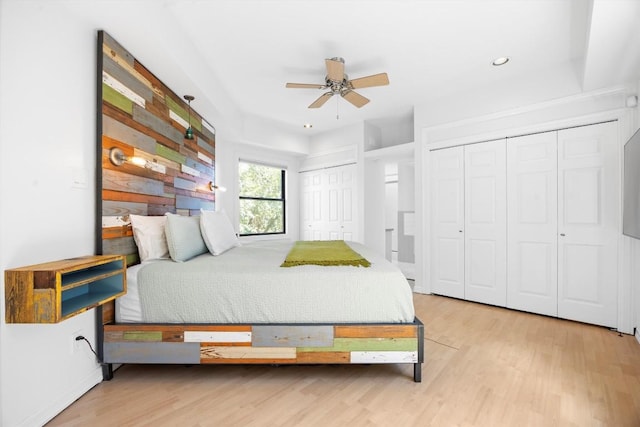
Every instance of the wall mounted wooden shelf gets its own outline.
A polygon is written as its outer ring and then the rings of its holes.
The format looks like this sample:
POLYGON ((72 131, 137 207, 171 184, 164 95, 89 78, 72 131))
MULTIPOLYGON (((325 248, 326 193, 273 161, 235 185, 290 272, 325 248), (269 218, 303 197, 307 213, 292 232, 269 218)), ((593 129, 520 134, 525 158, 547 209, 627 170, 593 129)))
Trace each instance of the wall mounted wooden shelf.
POLYGON ((74 258, 5 270, 5 323, 56 323, 112 300, 126 293, 126 264, 125 257, 121 255, 104 255, 74 258))

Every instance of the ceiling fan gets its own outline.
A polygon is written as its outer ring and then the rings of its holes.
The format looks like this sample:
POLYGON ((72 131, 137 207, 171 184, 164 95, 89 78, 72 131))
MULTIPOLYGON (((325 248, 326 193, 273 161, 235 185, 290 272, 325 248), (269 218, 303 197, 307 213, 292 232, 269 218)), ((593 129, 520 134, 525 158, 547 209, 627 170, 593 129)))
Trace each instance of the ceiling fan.
POLYGON ((307 108, 318 108, 325 104, 333 95, 339 95, 358 108, 360 108, 368 103, 369 99, 355 92, 354 89, 388 85, 389 81, 386 73, 381 73, 351 80, 349 80, 348 75, 344 73, 345 60, 340 57, 335 57, 330 59, 325 59, 327 72, 324 84, 287 83, 285 87, 290 88, 327 89, 330 91, 324 93, 307 108))

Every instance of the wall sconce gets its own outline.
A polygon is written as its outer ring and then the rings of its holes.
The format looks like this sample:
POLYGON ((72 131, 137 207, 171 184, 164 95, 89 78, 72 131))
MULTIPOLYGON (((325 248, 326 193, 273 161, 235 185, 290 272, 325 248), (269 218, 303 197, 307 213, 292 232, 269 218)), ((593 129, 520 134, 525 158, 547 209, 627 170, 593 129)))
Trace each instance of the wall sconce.
POLYGON ((193 140, 194 139, 193 130, 191 126, 191 121, 190 117, 191 111, 190 102, 195 99, 195 97, 191 95, 184 95, 184 99, 188 101, 188 106, 189 122, 188 120, 189 125, 185 132, 184 138, 189 140, 193 140))
POLYGON ((213 182, 209 182, 207 186, 207 187, 209 190, 209 191, 213 192, 217 190, 222 192, 226 192, 226 188, 222 186, 215 185, 213 182))
POLYGON ((112 147, 109 152, 109 159, 114 166, 119 166, 123 165, 127 161, 132 163, 138 166, 145 167, 147 163, 147 160, 140 157, 128 157, 124 154, 123 150, 117 147, 112 147))
POLYGON ((116 166, 122 166, 125 162, 129 162, 140 167, 153 170, 153 171, 162 173, 166 173, 166 168, 164 165, 160 164, 155 161, 150 161, 141 157, 136 156, 132 157, 129 157, 124 154, 123 150, 118 147, 112 147, 109 152, 109 161, 116 166))

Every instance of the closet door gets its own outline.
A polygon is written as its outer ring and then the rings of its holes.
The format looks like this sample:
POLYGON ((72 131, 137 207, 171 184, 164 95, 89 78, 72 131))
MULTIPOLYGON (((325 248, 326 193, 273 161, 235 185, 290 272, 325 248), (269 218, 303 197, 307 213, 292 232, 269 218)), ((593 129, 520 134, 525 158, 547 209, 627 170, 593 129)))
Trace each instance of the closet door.
POLYGON ((464 154, 463 147, 454 147, 430 152, 431 158, 432 183, 431 208, 432 215, 431 222, 431 285, 433 293, 459 298, 464 298, 464 237, 464 154))
POLYGON ((327 183, 327 217, 326 226, 329 240, 347 240, 352 241, 356 240, 356 234, 355 213, 356 207, 354 193, 355 187, 356 165, 347 165, 330 168, 325 171, 327 183))
POLYGON ((301 198, 301 207, 302 217, 300 235, 302 240, 322 240, 324 227, 322 210, 323 202, 322 204, 323 175, 322 171, 300 172, 302 197, 301 198))
POLYGON ((505 139, 465 146, 465 160, 464 170, 465 180, 465 226, 464 230, 465 266, 465 299, 500 306, 506 306, 507 263, 506 220, 506 148, 505 139))
POLYGON ((558 317, 611 327, 617 325, 617 269, 620 208, 620 172, 618 156, 617 123, 606 123, 558 131, 559 169, 559 250, 558 317))
POLYGON ((553 316, 557 316, 557 271, 558 267, 557 252, 557 132, 549 132, 507 139, 507 192, 508 270, 507 307, 527 311, 553 316))

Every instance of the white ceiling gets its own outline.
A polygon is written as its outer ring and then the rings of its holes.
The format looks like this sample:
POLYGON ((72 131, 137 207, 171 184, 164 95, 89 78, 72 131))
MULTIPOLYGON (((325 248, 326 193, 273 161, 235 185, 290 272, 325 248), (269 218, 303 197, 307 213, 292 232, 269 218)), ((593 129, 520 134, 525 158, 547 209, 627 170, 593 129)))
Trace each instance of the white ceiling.
POLYGON ((444 1, 390 0, 168 0, 160 1, 111 2, 121 9, 110 14, 85 5, 83 13, 78 2, 72 2, 74 11, 88 15, 163 79, 179 68, 184 77, 169 86, 195 95, 194 108, 200 112, 214 106, 216 113, 241 123, 246 117, 277 122, 283 129, 311 135, 365 120, 382 123, 411 113, 415 105, 433 112, 432 124, 534 103, 640 80, 640 0, 448 0, 444 1), (391 85, 357 90, 372 101, 360 110, 336 96, 319 109, 306 108, 323 92, 315 89, 285 89, 285 82, 323 83, 325 73, 324 58, 343 56, 350 79, 387 71, 391 85), (125 18, 125 6, 131 15, 146 13, 146 19, 133 24, 125 18), (492 59, 508 55, 512 60, 503 67, 491 66, 492 59), (306 121, 314 124, 310 131, 301 128, 306 121))

